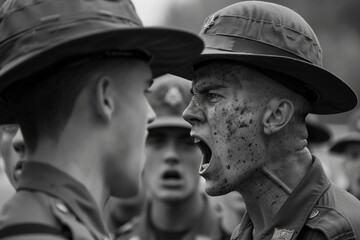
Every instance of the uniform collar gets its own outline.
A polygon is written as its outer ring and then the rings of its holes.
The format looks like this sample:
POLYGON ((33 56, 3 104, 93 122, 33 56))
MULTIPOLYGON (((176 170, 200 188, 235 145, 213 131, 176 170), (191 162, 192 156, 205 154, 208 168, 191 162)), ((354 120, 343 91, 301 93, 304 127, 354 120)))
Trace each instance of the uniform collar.
MULTIPOLYGON (((328 189, 331 184, 330 180, 327 178, 320 161, 313 155, 313 162, 308 172, 296 187, 280 209, 276 215, 274 221, 272 221, 272 225, 266 227, 262 232, 261 239, 278 239, 276 238, 272 238, 274 234, 278 234, 283 233, 293 237, 283 239, 294 239, 295 237, 300 231, 311 213, 313 208, 316 204, 324 192, 328 189)), ((247 212, 241 224, 234 232, 232 239, 252 239, 252 232, 253 226, 247 212)))
POLYGON ((60 200, 70 208, 75 216, 85 225, 88 230, 93 230, 96 235, 100 234, 104 235, 108 234, 97 205, 93 197, 83 185, 71 176, 60 170, 47 164, 31 161, 26 161, 23 166, 23 170, 19 182, 17 190, 33 190, 43 192, 60 200))

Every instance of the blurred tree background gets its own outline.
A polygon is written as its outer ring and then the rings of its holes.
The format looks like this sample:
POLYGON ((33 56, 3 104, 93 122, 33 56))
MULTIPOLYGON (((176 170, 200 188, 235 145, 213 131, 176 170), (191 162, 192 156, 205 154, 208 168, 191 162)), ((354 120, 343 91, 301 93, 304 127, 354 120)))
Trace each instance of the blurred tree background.
MULTIPOLYGON (((274 0, 269 2, 274 2, 288 7, 294 10, 304 17, 312 27, 316 33, 323 49, 323 66, 330 71, 341 78, 354 89, 360 98, 360 1, 355 0, 274 0)), ((183 28, 198 33, 202 26, 204 19, 212 13, 228 5, 238 2, 233 0, 194 0, 190 1, 180 0, 178 1, 172 1, 164 16, 162 25, 178 27, 183 28)), ((319 117, 327 123, 345 123, 348 117, 353 111, 346 113, 319 117)))

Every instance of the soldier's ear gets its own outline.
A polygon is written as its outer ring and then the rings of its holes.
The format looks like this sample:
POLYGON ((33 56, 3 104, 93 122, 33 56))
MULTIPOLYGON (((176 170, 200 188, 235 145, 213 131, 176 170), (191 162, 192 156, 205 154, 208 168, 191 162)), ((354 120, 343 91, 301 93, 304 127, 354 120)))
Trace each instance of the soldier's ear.
POLYGON ((95 92, 93 98, 93 105, 95 113, 99 118, 105 121, 109 121, 111 120, 115 110, 114 94, 113 93, 112 84, 113 84, 111 80, 108 76, 101 76, 96 79, 95 82, 94 88, 95 92))
POLYGON ((290 120, 294 112, 294 106, 292 102, 290 100, 286 99, 272 99, 268 104, 265 109, 262 121, 263 129, 265 134, 269 135, 277 132, 284 128, 290 120))

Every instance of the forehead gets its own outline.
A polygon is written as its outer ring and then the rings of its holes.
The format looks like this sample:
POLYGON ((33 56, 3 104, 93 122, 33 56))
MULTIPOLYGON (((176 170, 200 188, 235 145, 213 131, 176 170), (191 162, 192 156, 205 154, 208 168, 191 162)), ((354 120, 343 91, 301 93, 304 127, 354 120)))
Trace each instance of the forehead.
POLYGON ((205 84, 207 85, 212 84, 235 85, 239 87, 242 87, 242 82, 252 80, 259 77, 256 71, 243 64, 235 62, 221 62, 213 61, 211 62, 203 63, 199 66, 195 66, 195 77, 193 80, 193 85, 201 85, 205 84))

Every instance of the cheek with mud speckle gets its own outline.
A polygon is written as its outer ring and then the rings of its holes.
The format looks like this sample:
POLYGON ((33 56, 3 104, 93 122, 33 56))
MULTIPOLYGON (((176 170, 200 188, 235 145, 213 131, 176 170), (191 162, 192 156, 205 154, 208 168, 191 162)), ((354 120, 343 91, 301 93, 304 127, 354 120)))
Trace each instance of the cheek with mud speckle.
POLYGON ((232 104, 224 106, 216 106, 214 113, 213 123, 212 127, 213 131, 213 135, 216 145, 216 153, 221 161, 222 170, 218 179, 223 179, 223 186, 231 184, 232 180, 238 176, 253 170, 254 166, 258 165, 258 153, 257 151, 258 145, 256 136, 259 136, 259 131, 256 127, 255 115, 250 106, 248 106, 247 102, 233 101, 232 104))

